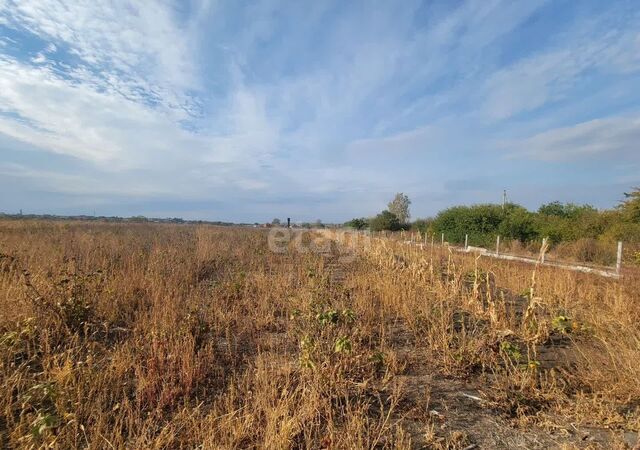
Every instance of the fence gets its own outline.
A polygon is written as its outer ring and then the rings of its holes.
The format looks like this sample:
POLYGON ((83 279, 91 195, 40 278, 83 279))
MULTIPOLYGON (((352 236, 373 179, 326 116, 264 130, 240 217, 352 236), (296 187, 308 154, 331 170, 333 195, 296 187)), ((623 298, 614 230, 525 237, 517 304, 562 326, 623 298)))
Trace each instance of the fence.
POLYGON ((546 239, 543 239, 538 256, 534 257, 505 253, 500 251, 501 241, 500 235, 496 237, 495 251, 482 247, 469 245, 469 234, 465 235, 464 246, 461 247, 449 244, 444 233, 439 236, 425 234, 422 236, 418 233, 402 231, 398 233, 384 232, 371 233, 371 237, 382 237, 395 240, 399 240, 408 245, 417 245, 424 247, 429 244, 433 247, 437 242, 442 248, 446 246, 457 252, 468 253, 473 253, 492 258, 535 264, 598 275, 605 277, 619 279, 622 275, 622 269, 623 243, 618 241, 615 266, 600 266, 584 263, 577 264, 565 261, 553 260, 547 260, 547 254, 548 244, 546 239))

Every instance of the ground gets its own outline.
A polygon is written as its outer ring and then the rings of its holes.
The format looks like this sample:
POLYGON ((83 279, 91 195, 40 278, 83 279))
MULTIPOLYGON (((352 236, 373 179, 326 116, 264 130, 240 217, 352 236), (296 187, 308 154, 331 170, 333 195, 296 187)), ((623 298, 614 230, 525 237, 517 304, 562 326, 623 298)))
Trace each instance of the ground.
POLYGON ((328 232, 307 231, 294 235, 281 249, 269 245, 269 230, 180 225, 55 223, 49 222, 8 221, 0 223, 0 374, 0 446, 11 448, 428 448, 440 449, 505 448, 633 448, 638 440, 640 393, 640 339, 638 281, 632 274, 620 281, 449 252, 444 248, 414 248, 384 239, 347 238, 328 232))

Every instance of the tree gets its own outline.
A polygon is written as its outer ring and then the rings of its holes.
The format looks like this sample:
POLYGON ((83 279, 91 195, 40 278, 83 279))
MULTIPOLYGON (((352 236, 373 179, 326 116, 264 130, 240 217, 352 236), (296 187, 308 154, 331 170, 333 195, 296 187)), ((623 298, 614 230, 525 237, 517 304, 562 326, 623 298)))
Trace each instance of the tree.
POLYGON ((640 223, 640 188, 636 188, 630 193, 624 193, 625 199, 620 206, 623 213, 624 218, 629 221, 635 223, 640 223))
POLYGON ((535 228, 534 215, 523 208, 521 209, 516 209, 508 214, 501 222, 498 228, 498 233, 502 236, 513 239, 517 239, 521 242, 527 242, 536 238, 538 236, 535 228))
POLYGON ((368 220, 365 218, 354 218, 344 224, 345 227, 348 227, 353 228, 357 230, 361 230, 367 228, 369 225, 368 220))
POLYGON ((541 205, 537 212, 540 214, 550 216, 556 216, 564 218, 577 218, 586 214, 596 213, 598 211, 593 206, 586 204, 582 205, 578 205, 574 203, 568 203, 564 204, 558 201, 553 202, 541 205))
POLYGON ((401 227, 400 221, 396 215, 387 210, 385 210, 370 220, 369 224, 371 231, 381 231, 385 230, 396 231, 400 229, 401 227))
POLYGON ((272 221, 272 225, 279 226, 281 223, 280 219, 276 218, 275 217, 272 221))
POLYGON ((388 204, 388 211, 395 215, 401 224, 407 223, 410 217, 410 213, 409 208, 411 202, 407 195, 403 193, 397 193, 393 200, 388 204))
POLYGON ((558 201, 554 201, 546 204, 541 205, 538 210, 538 213, 541 214, 551 216, 566 217, 566 212, 565 207, 562 203, 558 201))
POLYGON ((504 211, 501 205, 487 204, 481 204, 469 206, 458 206, 449 208, 438 213, 433 223, 433 227, 436 232, 445 234, 445 239, 453 243, 461 243, 465 241, 465 235, 468 235, 469 241, 473 245, 481 245, 486 246, 490 245, 495 241, 495 237, 498 233, 498 228, 506 215, 519 208, 517 205, 508 204, 504 211))

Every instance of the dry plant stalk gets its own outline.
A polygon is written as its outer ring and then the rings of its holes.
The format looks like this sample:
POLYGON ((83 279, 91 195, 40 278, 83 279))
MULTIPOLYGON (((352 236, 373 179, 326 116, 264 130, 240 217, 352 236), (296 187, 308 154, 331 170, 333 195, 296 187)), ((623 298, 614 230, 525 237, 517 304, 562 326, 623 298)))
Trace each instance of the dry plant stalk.
MULTIPOLYGON (((529 266, 454 253, 437 246, 408 249, 404 243, 376 236, 368 246, 357 247, 358 238, 343 242, 359 251, 355 261, 341 261, 333 243, 325 253, 297 252, 293 243, 285 253, 271 252, 263 230, 183 225, 0 221, 0 411, 0 448, 463 448, 476 444, 492 447, 492 434, 526 447, 531 442, 549 443, 549 433, 534 427, 609 427, 603 432, 613 444, 623 431, 638 431, 640 396, 640 279, 628 276, 623 283, 536 265, 532 274, 529 266), (478 391, 462 400, 450 387, 473 385, 478 391), (480 419, 464 426, 455 420, 463 411, 480 419), (502 424, 488 434, 481 423, 502 424)), ((562 443, 583 445, 580 435, 567 433, 562 443)), ((308 243, 321 235, 299 235, 308 243)))

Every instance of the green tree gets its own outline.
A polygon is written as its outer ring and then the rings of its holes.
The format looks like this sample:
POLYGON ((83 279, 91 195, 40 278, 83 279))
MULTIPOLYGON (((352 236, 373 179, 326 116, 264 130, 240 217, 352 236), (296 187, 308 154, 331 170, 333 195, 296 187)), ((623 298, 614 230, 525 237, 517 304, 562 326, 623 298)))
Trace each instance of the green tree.
POLYGON ((538 213, 549 216, 566 217, 566 213, 564 205, 560 201, 555 201, 545 204, 541 205, 538 210, 538 213))
POLYGON ((498 228, 498 234, 507 238, 516 239, 522 242, 526 242, 535 239, 538 235, 535 224, 534 215, 523 208, 513 210, 507 214, 505 216, 498 228))
POLYGON ((409 209, 411 202, 407 195, 403 193, 397 193, 392 201, 388 203, 388 211, 395 215, 397 217, 401 224, 407 223, 410 217, 410 211, 409 209))
POLYGON ((538 210, 539 214, 550 216, 555 216, 565 218, 577 218, 585 214, 589 214, 597 212, 597 209, 590 205, 586 204, 582 205, 578 205, 574 203, 563 203, 558 201, 554 201, 540 206, 538 210))
POLYGON ((620 206, 623 213, 624 219, 630 222, 635 223, 640 223, 640 188, 635 188, 632 192, 628 193, 624 193, 625 199, 620 206))
POLYGON ((424 235, 425 233, 429 232, 429 233, 433 232, 432 226, 433 224, 433 219, 429 218, 427 219, 418 219, 414 221, 411 225, 411 229, 419 232, 424 235))
POLYGON ((396 215, 387 210, 385 210, 370 220, 369 224, 371 231, 381 231, 385 230, 396 231, 400 229, 401 227, 400 221, 396 215))
POLYGON ((365 218, 354 218, 344 224, 345 227, 348 227, 353 228, 357 230, 361 230, 366 229, 369 225, 368 220, 365 218))
POLYGON ((445 234, 445 239, 450 242, 459 243, 464 242, 466 233, 469 235, 469 242, 473 245, 490 245, 494 240, 498 232, 498 228, 508 211, 515 207, 508 204, 504 211, 501 205, 487 204, 481 204, 470 206, 458 206, 447 209, 439 213, 434 220, 433 227, 436 232, 445 234))

